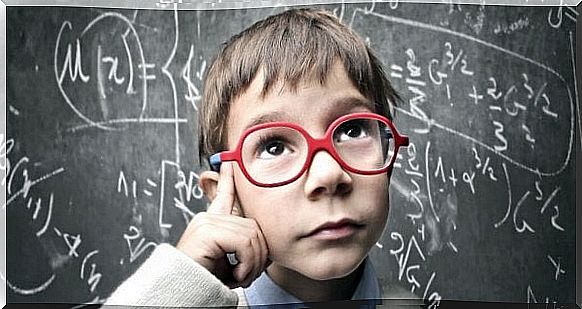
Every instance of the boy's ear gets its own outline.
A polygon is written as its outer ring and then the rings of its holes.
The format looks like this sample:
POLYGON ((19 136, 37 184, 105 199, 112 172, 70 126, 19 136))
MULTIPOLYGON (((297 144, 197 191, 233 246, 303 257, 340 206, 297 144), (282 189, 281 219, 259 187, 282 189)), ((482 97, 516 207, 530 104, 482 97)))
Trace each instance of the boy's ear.
POLYGON ((199 183, 200 187, 211 203, 215 199, 219 177, 219 173, 212 171, 204 171, 200 176, 199 183))

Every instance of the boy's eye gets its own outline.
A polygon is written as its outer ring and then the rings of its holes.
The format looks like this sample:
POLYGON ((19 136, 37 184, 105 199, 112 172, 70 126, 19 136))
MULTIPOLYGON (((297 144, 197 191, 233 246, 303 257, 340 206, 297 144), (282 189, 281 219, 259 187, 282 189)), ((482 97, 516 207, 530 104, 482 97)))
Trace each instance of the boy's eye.
POLYGON ((289 152, 290 151, 285 142, 278 140, 272 140, 260 144, 257 150, 257 157, 261 159, 268 159, 276 157, 289 152))
POLYGON ((368 132, 367 127, 362 121, 348 121, 348 122, 341 124, 336 130, 334 134, 334 141, 339 142, 350 141, 348 140, 363 138, 368 136, 368 132))

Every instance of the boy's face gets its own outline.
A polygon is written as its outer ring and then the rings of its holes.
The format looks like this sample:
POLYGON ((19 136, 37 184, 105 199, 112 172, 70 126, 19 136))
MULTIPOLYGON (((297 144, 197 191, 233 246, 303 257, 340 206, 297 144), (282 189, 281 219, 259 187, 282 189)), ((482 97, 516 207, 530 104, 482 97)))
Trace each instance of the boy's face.
MULTIPOLYGON (((234 171, 234 182, 239 202, 246 217, 254 218, 260 226, 268 245, 270 258, 273 262, 272 267, 283 267, 297 272, 312 279, 323 280, 343 277, 355 270, 382 233, 388 214, 388 188, 389 180, 386 174, 370 176, 354 174, 346 171, 325 151, 319 151, 305 173, 297 180, 287 185, 271 188, 258 187, 249 182, 237 165, 234 171), (334 224, 331 228, 317 231, 323 224, 334 224)), ((258 122, 284 121, 299 124, 313 137, 320 138, 333 121, 343 115, 356 112, 373 112, 372 104, 353 86, 341 64, 336 62, 323 86, 317 81, 303 81, 294 93, 278 84, 265 96, 261 98, 263 76, 259 74, 244 93, 233 101, 229 115, 227 140, 229 149, 234 149, 244 130, 258 122)))

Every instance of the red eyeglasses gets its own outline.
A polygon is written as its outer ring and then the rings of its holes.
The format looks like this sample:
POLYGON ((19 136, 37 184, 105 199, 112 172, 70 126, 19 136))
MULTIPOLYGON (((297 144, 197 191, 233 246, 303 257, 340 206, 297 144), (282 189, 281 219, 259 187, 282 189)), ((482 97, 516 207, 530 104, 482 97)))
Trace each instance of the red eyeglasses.
POLYGON ((218 172, 221 162, 228 161, 237 161, 243 173, 252 184, 262 187, 274 187, 288 184, 299 178, 309 167, 315 154, 321 150, 327 151, 345 170, 362 175, 373 175, 383 173, 390 170, 396 158, 396 154, 401 146, 408 146, 409 141, 408 137, 400 135, 390 120, 380 115, 372 113, 355 113, 342 116, 331 124, 322 138, 318 139, 312 137, 307 131, 297 124, 285 122, 270 122, 251 127, 243 133, 234 151, 225 151, 214 154, 209 157, 209 162, 212 169, 218 172))

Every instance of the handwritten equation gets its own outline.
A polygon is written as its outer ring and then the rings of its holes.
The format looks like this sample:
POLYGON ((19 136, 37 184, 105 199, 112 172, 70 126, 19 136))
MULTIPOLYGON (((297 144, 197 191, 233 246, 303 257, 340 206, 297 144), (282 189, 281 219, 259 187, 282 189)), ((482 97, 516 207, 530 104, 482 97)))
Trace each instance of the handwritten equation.
MULTIPOLYGON (((411 139, 411 145, 398 154, 391 183, 391 213, 404 212, 377 245, 396 268, 393 280, 425 300, 431 308, 437 308, 441 300, 457 297, 446 287, 451 275, 436 261, 444 257, 457 259, 473 254, 466 232, 476 225, 491 234, 486 237, 541 242, 573 234, 570 184, 561 180, 572 168, 575 122, 581 120, 569 71, 559 70, 538 59, 546 57, 573 57, 574 35, 569 32, 569 55, 543 55, 527 50, 516 51, 497 43, 538 31, 561 33, 576 23, 577 12, 569 7, 549 7, 536 15, 514 14, 508 19, 493 18, 489 6, 468 7, 448 0, 430 25, 407 16, 408 4, 394 0, 361 4, 339 4, 331 7, 334 13, 364 36, 367 44, 379 49, 388 77, 405 100, 396 110, 396 123, 411 139), (388 44, 380 26, 400 34, 415 33, 397 44, 388 44), (484 196, 495 203, 486 204, 484 196)), ((206 205, 198 182, 200 169, 186 159, 195 151, 196 119, 202 93, 202 81, 210 60, 206 46, 224 26, 216 21, 220 13, 184 12, 176 10, 176 1, 161 1, 159 6, 171 10, 158 12, 93 10, 86 20, 65 14, 56 19, 51 44, 45 48, 50 55, 49 70, 59 106, 67 120, 54 119, 64 139, 84 137, 96 139, 85 148, 105 152, 114 142, 103 147, 97 143, 115 141, 130 135, 145 140, 161 137, 165 146, 138 149, 152 158, 144 168, 124 162, 103 167, 103 174, 94 175, 106 185, 98 192, 109 195, 98 201, 74 201, 57 184, 76 173, 72 164, 51 161, 32 149, 20 149, 27 133, 17 132, 0 136, 3 180, 8 199, 1 209, 8 215, 23 216, 32 235, 41 243, 52 268, 48 276, 33 283, 3 274, 11 293, 27 297, 48 293, 62 283, 66 274, 73 274, 85 302, 102 303, 112 287, 110 282, 117 270, 135 269, 160 242, 168 241, 206 205), (122 213, 112 239, 95 243, 95 230, 67 224, 61 217, 75 207, 87 207, 112 200, 122 213), (112 258, 110 248, 123 248, 112 258)), ((569 253, 549 246, 531 262, 540 266, 538 275, 520 281, 519 301, 550 303, 562 301, 540 277, 559 285, 574 273, 569 253)), ((7 109, 11 116, 26 119, 28 110, 13 99, 7 109)), ((33 72, 42 72, 44 63, 37 63, 33 72)), ((134 160, 130 155, 115 160, 134 160)))
MULTIPOLYGON (((431 47, 415 47, 425 45, 411 37, 403 46, 384 55, 390 79, 403 96, 406 104, 397 108, 397 122, 406 123, 412 138, 408 149, 398 155, 395 166, 402 177, 392 178, 391 186, 406 202, 405 216, 415 231, 412 235, 393 230, 389 235, 389 254, 394 257, 398 268, 398 281, 405 283, 435 309, 444 297, 434 284, 441 278, 437 269, 431 269, 431 259, 444 250, 454 255, 465 255, 464 248, 457 240, 465 237, 457 231, 470 229, 459 218, 464 212, 479 211, 470 205, 480 205, 478 199, 495 191, 496 200, 506 200, 504 204, 489 205, 486 211, 492 214, 487 224, 495 231, 536 234, 563 235, 574 232, 564 227, 564 223, 572 221, 562 213, 572 211, 571 206, 558 201, 564 193, 561 184, 553 184, 553 180, 571 165, 575 129, 576 104, 566 78, 544 64, 471 35, 450 30, 446 22, 437 26, 381 13, 376 10, 355 8, 351 23, 381 23, 403 34, 413 29, 432 38, 431 47), (512 64, 509 70, 483 70, 483 63, 489 63, 496 69, 499 62, 512 64), (523 174, 528 174, 530 188, 524 188, 523 174), (443 141, 457 139, 458 145, 443 141), (512 175, 519 174, 519 181, 512 175), (552 139, 546 138, 550 131, 552 139)), ((567 253, 550 252, 544 260, 547 275, 559 282, 568 271, 561 261, 567 253)), ((521 19, 509 26, 498 25, 492 30, 496 34, 508 34, 530 27, 530 19, 521 19)), ((544 301, 534 297, 533 282, 523 287, 523 301, 533 302, 544 301)), ((482 20, 473 20, 467 25, 476 35, 480 32, 482 20)), ((451 5, 449 14, 462 12, 463 6, 451 5)), ((557 14, 573 13, 565 7, 557 14)), ((545 300, 560 301, 556 297, 548 296, 545 300)), ((557 13, 550 9, 549 16, 557 13)), ((550 21, 549 27, 556 28, 550 21)))

